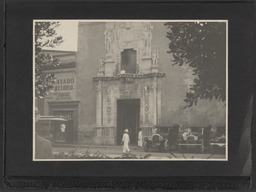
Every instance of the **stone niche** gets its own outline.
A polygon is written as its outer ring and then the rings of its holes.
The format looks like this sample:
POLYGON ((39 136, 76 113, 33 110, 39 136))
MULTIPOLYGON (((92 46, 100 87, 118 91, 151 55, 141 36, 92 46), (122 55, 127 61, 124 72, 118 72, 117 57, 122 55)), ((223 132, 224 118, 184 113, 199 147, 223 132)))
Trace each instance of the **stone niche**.
POLYGON ((105 39, 105 55, 99 57, 99 71, 98 76, 115 76, 119 74, 122 70, 122 52, 126 50, 134 50, 136 53, 136 59, 135 63, 136 67, 136 74, 146 74, 151 72, 156 73, 158 72, 158 51, 154 50, 153 52, 151 49, 152 34, 153 26, 148 22, 109 22, 105 24, 105 33, 104 31, 105 39))

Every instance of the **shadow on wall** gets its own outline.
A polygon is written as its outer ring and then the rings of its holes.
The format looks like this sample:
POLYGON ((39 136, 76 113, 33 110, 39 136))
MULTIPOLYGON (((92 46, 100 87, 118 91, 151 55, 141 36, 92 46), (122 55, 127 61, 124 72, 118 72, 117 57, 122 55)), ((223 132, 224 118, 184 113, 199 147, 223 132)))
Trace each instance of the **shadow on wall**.
MULTIPOLYGON (((226 107, 224 102, 220 102, 215 100, 210 101, 204 100, 200 100, 197 105, 191 107, 186 109, 181 108, 176 110, 168 111, 168 114, 163 114, 161 121, 166 123, 168 124, 177 123, 181 125, 186 124, 207 125, 209 124, 213 126, 225 126, 226 118, 226 107)), ((184 105, 185 107, 185 102, 184 105)))
POLYGON ((225 102, 220 102, 216 100, 209 101, 205 100, 200 100, 197 105, 193 106, 190 108, 188 110, 187 116, 189 123, 194 124, 209 124, 213 126, 215 126, 220 125, 225 126, 226 118, 226 107, 225 102))

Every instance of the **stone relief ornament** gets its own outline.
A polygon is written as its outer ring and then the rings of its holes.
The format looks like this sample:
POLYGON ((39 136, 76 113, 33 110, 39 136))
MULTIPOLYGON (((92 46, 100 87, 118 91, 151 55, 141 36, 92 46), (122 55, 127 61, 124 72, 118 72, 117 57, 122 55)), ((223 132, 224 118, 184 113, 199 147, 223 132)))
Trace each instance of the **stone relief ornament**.
POLYGON ((144 48, 145 46, 144 56, 149 56, 151 51, 151 46, 152 36, 152 32, 151 32, 153 28, 153 26, 149 25, 145 25, 143 29, 144 41, 144 48))
POLYGON ((104 70, 104 59, 102 58, 101 57, 98 61, 99 68, 99 72, 103 72, 104 70))
POLYGON ((113 26, 111 25, 106 25, 106 29, 104 33, 105 37, 105 49, 106 55, 110 55, 113 54, 113 39, 114 41, 113 26))
POLYGON ((129 42, 134 40, 134 33, 132 29, 130 28, 126 28, 122 30, 122 38, 124 42, 129 42))
POLYGON ((159 55, 158 51, 154 51, 152 54, 152 62, 153 66, 158 66, 159 56, 159 55))
POLYGON ((152 64, 151 68, 153 73, 158 73, 158 68, 159 56, 158 51, 154 51, 153 53, 152 51, 152 64))
POLYGON ((98 61, 98 68, 99 66, 98 76, 100 77, 104 76, 104 59, 102 58, 101 57, 98 61))
MULTIPOLYGON (((121 52, 126 49, 134 49, 136 52, 137 66, 137 70, 140 74, 140 68, 143 68, 144 62, 147 62, 149 68, 151 67, 151 63, 150 59, 152 55, 151 54, 151 50, 152 32, 153 26, 148 22, 117 22, 115 23, 106 23, 104 35, 105 35, 105 75, 106 73, 106 68, 109 62, 114 62, 115 67, 115 74, 119 73, 121 60, 121 52), (142 61, 143 58, 147 58, 148 61, 142 61)), ((154 69, 154 72, 158 72, 157 69, 154 69)), ((147 70, 150 71, 150 69, 147 70)))

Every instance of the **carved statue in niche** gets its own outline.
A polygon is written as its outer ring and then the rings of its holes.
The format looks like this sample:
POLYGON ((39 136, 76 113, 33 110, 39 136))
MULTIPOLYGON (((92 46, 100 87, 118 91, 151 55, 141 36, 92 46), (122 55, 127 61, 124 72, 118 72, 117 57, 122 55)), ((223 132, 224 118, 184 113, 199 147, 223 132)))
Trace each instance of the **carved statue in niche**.
POLYGON ((99 72, 103 72, 104 70, 104 59, 101 58, 98 60, 99 72))
POLYGON ((159 66, 158 65, 159 56, 158 51, 154 51, 152 54, 152 65, 155 67, 159 66))
POLYGON ((106 25, 106 31, 104 32, 105 38, 105 49, 106 55, 112 55, 113 53, 113 39, 114 41, 113 27, 115 26, 111 25, 106 25))
POLYGON ((145 25, 143 29, 144 43, 144 47, 145 51, 144 52, 144 56, 149 56, 151 51, 151 47, 152 35, 151 31, 153 27, 150 25, 145 25))
POLYGON ((112 53, 112 44, 113 38, 112 31, 106 31, 105 34, 105 45, 106 55, 108 55, 112 53))
POLYGON ((98 76, 104 76, 104 59, 102 58, 101 57, 98 61, 98 68, 99 66, 98 76))

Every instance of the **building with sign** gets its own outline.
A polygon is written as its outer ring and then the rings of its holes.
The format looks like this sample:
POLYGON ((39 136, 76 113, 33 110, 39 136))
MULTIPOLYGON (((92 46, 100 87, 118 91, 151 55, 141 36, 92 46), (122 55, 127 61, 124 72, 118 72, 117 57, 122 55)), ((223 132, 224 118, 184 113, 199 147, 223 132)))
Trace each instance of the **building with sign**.
POLYGON ((224 103, 216 101, 199 101, 196 106, 184 109, 186 94, 194 78, 190 69, 186 67, 174 66, 172 62, 172 54, 166 53, 169 49, 166 35, 167 29, 163 22, 79 22, 78 31, 78 52, 66 52, 56 51, 52 53, 61 60, 61 64, 57 67, 49 67, 44 70, 48 72, 53 72, 57 75, 53 92, 43 101, 37 102, 45 115, 55 115, 68 119, 67 129, 67 143, 110 145, 120 145, 124 129, 129 129, 131 144, 136 145, 138 132, 141 127, 144 138, 151 135, 156 124, 171 124, 176 123, 183 125, 191 123, 201 125, 211 124, 214 128, 218 125, 225 126, 226 114, 226 107, 224 103))
MULTIPOLYGON (((47 65, 43 68, 44 73, 55 73, 55 81, 53 84, 53 91, 49 94, 43 99, 37 99, 36 103, 42 115, 46 115, 57 116, 67 120, 66 124, 65 135, 64 143, 78 143, 78 111, 79 101, 76 96, 76 85, 77 81, 76 72, 76 52, 66 51, 55 51, 49 50, 51 51, 44 50, 44 52, 49 53, 54 57, 58 57, 60 64, 57 66, 52 66, 51 64, 47 65)), ((58 133, 59 130, 53 130, 58 133)), ((57 138, 53 138, 54 140, 57 138)), ((55 128, 58 129, 59 127, 55 128)))

